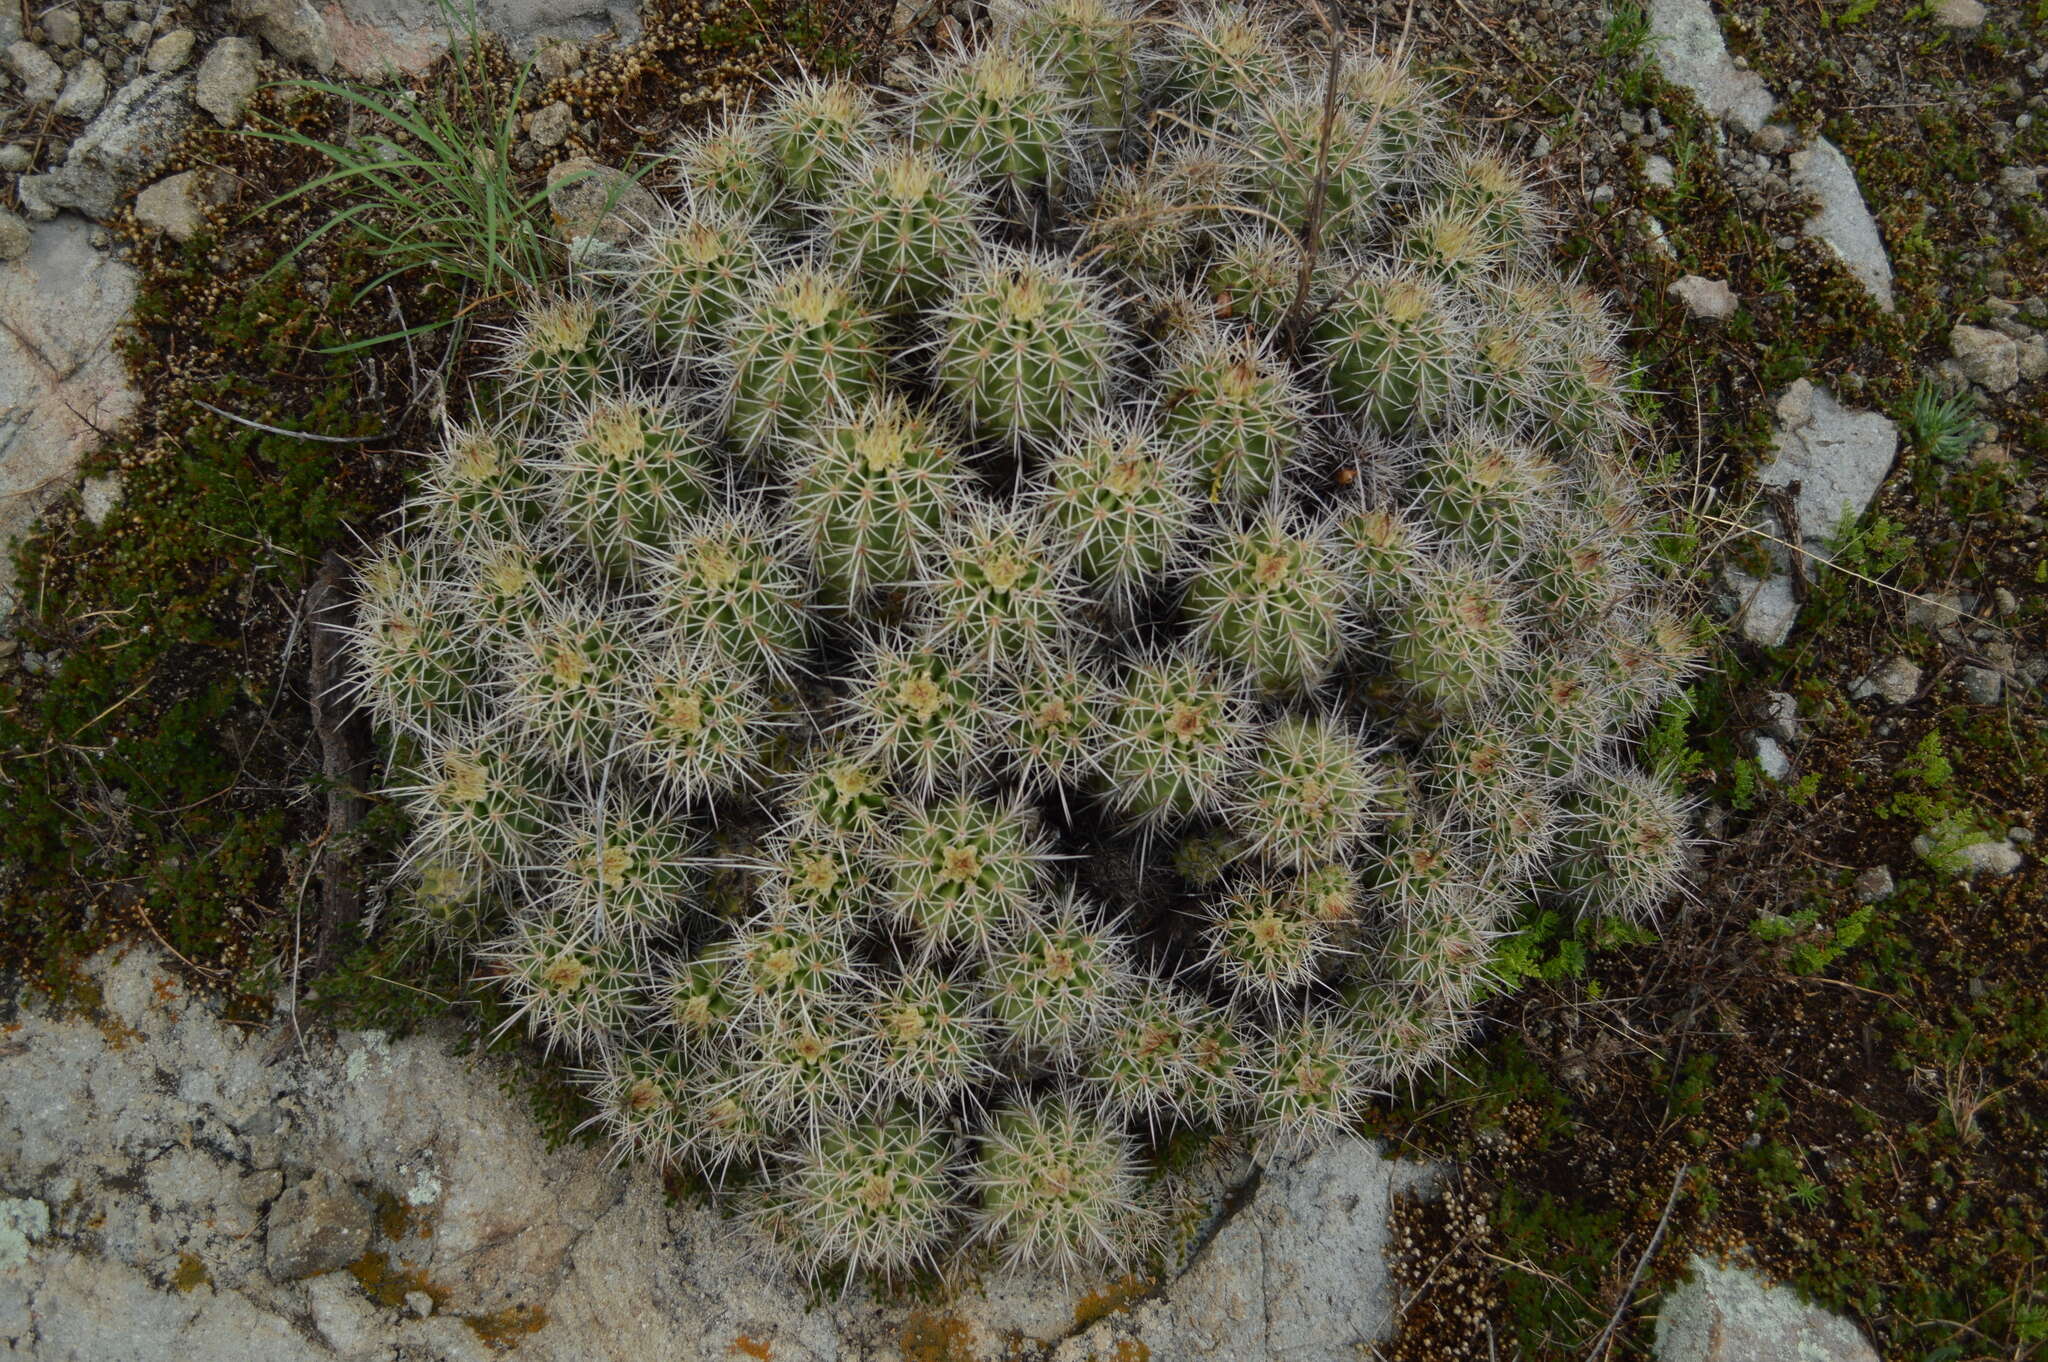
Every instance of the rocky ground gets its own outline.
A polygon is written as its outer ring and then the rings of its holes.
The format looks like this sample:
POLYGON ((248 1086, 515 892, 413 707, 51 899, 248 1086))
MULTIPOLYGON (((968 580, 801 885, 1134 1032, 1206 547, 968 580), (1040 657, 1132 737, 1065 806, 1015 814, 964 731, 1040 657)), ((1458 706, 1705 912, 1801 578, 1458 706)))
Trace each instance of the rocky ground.
MULTIPOLYGON (((1533 935, 1527 989, 1496 1007, 1483 1054, 1374 1122, 1382 1138, 1251 1174, 1194 1260, 1168 1283, 961 1285, 919 1303, 810 1298, 766 1269, 735 1227, 557 1137, 575 1124, 524 1056, 458 1057, 459 1020, 385 1038, 430 1012, 412 994, 465 983, 369 948, 319 980, 304 969, 307 884, 323 884, 321 803, 302 796, 323 763, 297 622, 319 555, 392 503, 409 404, 391 359, 320 367, 304 359, 317 327, 391 329, 381 303, 353 317, 248 282, 307 217, 252 228, 247 215, 307 171, 229 129, 277 125, 277 77, 418 75, 446 46, 436 12, 398 0, 246 0, 201 7, 107 0, 0 13, 0 540, 44 526, 22 577, 0 562, 0 771, 12 820, 0 835, 11 1000, 0 1055, 0 1341, 34 1359, 540 1356, 1246 1358, 1663 1356, 1699 1357, 2029 1357, 2048 1335, 2040 1284, 2048 1026, 2033 978, 2048 888, 2033 841, 2048 788, 2040 693, 2048 674, 2041 507, 2048 370, 2048 15, 2032 4, 1821 2, 1788 11, 1731 0, 1356 3, 1349 18, 1441 74, 1468 116, 1539 165, 1562 212, 1561 247, 1628 310, 1659 424, 1698 482, 1687 549, 1727 630, 1713 676, 1661 737, 1702 800, 1700 890, 1652 942, 1598 939, 1553 925, 1533 935), (284 441, 216 415, 219 408, 342 443, 284 441), (1922 391, 1962 415, 1930 424, 1922 391)), ((907 3, 875 16, 775 7, 778 29, 724 31, 717 7, 512 2, 478 12, 534 69, 511 159, 534 178, 578 155, 617 165, 788 52, 879 63, 886 38, 940 41, 973 10, 907 3)))
POLYGON ((1171 1282, 952 1282, 924 1304, 875 1303, 861 1290, 823 1299, 767 1265, 746 1230, 702 1207, 674 1205, 648 1170, 618 1171, 590 1147, 551 1148, 505 1087, 502 1064, 456 1056, 448 1027, 393 1041, 380 1031, 302 1035, 289 1012, 265 1026, 234 1026, 188 988, 159 950, 104 955, 86 967, 99 999, 89 1015, 57 1016, 38 1004, 14 1010, 0 1037, 8 1077, 0 1102, 0 1335, 12 1357, 103 1361, 167 1357, 215 1362, 409 1358, 473 1362, 507 1349, 542 1359, 788 1359, 1203 1358, 1308 1362, 1348 1357, 1390 1331, 1400 1304, 1383 1255, 1392 1198, 1428 1186, 1431 1172, 1356 1141, 1263 1169, 1171 1282))

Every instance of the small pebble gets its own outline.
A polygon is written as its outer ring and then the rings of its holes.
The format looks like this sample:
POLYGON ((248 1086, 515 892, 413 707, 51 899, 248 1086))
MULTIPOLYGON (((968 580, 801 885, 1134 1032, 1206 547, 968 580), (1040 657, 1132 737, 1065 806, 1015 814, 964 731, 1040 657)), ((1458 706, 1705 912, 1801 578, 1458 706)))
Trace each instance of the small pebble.
POLYGON ((1962 669, 1961 684, 1966 695, 1974 703, 1982 705, 1995 705, 2001 701, 2003 689, 2003 678, 1997 671, 1981 667, 1969 666, 1962 669))
POLYGON ((1684 304, 1689 314, 1697 320, 1723 321, 1735 314, 1740 302, 1726 281, 1696 275, 1688 275, 1673 283, 1666 292, 1684 304))
POLYGON ((1788 692, 1772 691, 1765 694, 1763 731, 1782 742, 1790 743, 1799 741, 1802 727, 1796 698, 1788 692))
POLYGON ((1857 681, 1850 689, 1851 699, 1866 699, 1874 696, 1883 698, 1890 705, 1904 705, 1917 696, 1923 672, 1918 665, 1903 657, 1896 657, 1857 681))
POLYGON ((83 34, 82 25, 78 15, 74 10, 66 8, 51 11, 43 16, 41 21, 46 41, 52 45, 64 48, 74 47, 79 43, 83 34))
POLYGON ((191 29, 176 29, 151 42, 144 61, 150 71, 160 73, 173 72, 183 68, 191 59, 196 43, 196 36, 191 29))
POLYGON ((1888 867, 1878 865, 1865 868, 1856 876, 1852 886, 1852 891, 1857 902, 1865 904, 1878 902, 1890 897, 1895 891, 1894 879, 1888 867))

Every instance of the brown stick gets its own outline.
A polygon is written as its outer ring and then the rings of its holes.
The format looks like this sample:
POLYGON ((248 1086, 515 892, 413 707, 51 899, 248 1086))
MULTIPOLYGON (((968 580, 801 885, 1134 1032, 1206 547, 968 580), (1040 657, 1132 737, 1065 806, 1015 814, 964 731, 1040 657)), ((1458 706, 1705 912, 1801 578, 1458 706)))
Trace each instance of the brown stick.
POLYGON ((372 779, 373 747, 368 719, 356 702, 346 678, 348 596, 343 586, 348 570, 338 550, 327 551, 307 598, 312 721, 322 749, 322 773, 327 783, 327 830, 323 836, 322 905, 308 966, 316 976, 334 967, 345 939, 362 919, 364 902, 356 834, 366 816, 369 802, 363 793, 372 779))
POLYGON ((1684 1164, 1678 1171, 1659 1220, 1651 1238, 1636 1263, 1630 1279, 1612 1315, 1587 1354, 1588 1362, 1601 1362, 1607 1354, 1613 1335, 1621 1323, 1649 1261, 1654 1254, 1663 1237, 1685 1179, 1690 1170, 1690 1164, 1684 1164))
POLYGON ((1337 112, 1337 96, 1346 36, 1320 4, 1310 0, 1315 14, 1324 27, 1329 46, 1321 124, 1319 131, 1316 174, 1311 190, 1301 243, 1301 255, 1296 292, 1283 321, 1282 331, 1290 354, 1295 349, 1322 244, 1322 228, 1329 178, 1329 154, 1337 112))
MULTIPOLYGON (((1804 540, 1803 528, 1797 508, 1797 499, 1803 490, 1801 480, 1792 480, 1787 485, 1765 487, 1764 494, 1781 523, 1787 540, 1795 544, 1802 544, 1804 540)), ((1789 564, 1792 580, 1792 592, 1795 602, 1802 604, 1809 598, 1810 586, 1803 554, 1791 554, 1789 564)))

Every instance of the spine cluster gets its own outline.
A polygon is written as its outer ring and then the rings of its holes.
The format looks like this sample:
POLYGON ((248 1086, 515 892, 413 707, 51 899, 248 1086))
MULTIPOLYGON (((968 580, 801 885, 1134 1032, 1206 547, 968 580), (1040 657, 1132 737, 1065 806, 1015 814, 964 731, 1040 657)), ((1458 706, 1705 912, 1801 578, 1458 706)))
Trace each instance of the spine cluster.
POLYGON ((1546 272, 1544 209, 1514 166, 1451 128, 1430 87, 1394 65, 1355 55, 1326 128, 1322 61, 1300 57, 1279 18, 1225 1, 1144 20, 1121 0, 1002 0, 978 43, 929 64, 906 95, 805 78, 676 147, 672 210, 626 263, 531 301, 496 346, 497 385, 427 463, 405 530, 362 567, 355 677, 390 742, 413 835, 394 885, 425 929, 488 960, 520 1025, 579 1064, 619 1150, 702 1176, 806 1271, 911 1272, 962 1250, 1058 1273, 1140 1263, 1169 1244, 1148 1156, 1181 1127, 1234 1128, 1281 1149, 1341 1133, 1369 1098, 1447 1061, 1496 980, 1497 942, 1544 902, 1645 920, 1678 884, 1688 817, 1670 789, 1629 762, 1630 739, 1695 662, 1691 625, 1663 600, 1614 331, 1595 299, 1546 272))

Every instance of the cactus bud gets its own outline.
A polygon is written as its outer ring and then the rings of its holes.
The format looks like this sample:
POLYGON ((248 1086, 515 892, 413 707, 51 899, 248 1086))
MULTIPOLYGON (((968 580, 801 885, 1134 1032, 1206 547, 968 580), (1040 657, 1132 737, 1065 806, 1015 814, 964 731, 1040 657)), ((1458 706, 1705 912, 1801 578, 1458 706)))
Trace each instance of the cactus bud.
POLYGON ((1080 576, 1126 610, 1175 565, 1192 528, 1195 505, 1187 463, 1183 453, 1130 418, 1112 418, 1080 428, 1043 470, 1040 512, 1057 538, 1069 546, 1080 576))
POLYGON ((761 117, 764 138, 785 183, 799 196, 814 201, 824 200, 843 174, 866 155, 881 132, 881 116, 868 89, 847 80, 803 77, 786 84, 774 93, 761 117))
POLYGON ((1228 780, 1247 738, 1246 702, 1241 693, 1195 654, 1181 653, 1134 666, 1113 700, 1104 759, 1106 798, 1130 817, 1146 823, 1180 822, 1192 816, 1217 813, 1226 801, 1228 780))
POLYGON ((938 317, 937 385, 959 408, 973 428, 1012 443, 1045 444, 1055 440, 1071 424, 1103 408, 1117 379, 1122 333, 1098 284, 1073 266, 1056 258, 1005 251, 991 253, 963 282, 938 317))
POLYGON ((883 348, 878 316, 867 307, 847 277, 816 264, 802 263, 760 278, 744 298, 725 334, 730 378, 726 398, 728 424, 733 437, 748 453, 780 453, 821 419, 855 408, 881 385, 883 348))
POLYGON ((1020 1097, 990 1119, 969 1179, 980 1196, 975 1229, 1009 1267, 1034 1267, 1058 1271, 1064 1277, 1087 1267, 1128 1265, 1152 1237, 1138 1232, 1148 1218, 1134 1150, 1124 1133, 1089 1104, 1061 1094, 1043 1098, 1020 1097))
POLYGON ((1360 269, 1338 293, 1313 328, 1338 410, 1374 429, 1396 435, 1414 426, 1431 427, 1441 420, 1461 390, 1469 363, 1468 326, 1449 293, 1427 277, 1412 271, 1377 265, 1360 269))
POLYGON ((1306 396, 1266 341, 1248 334, 1232 335, 1214 328, 1191 333, 1178 348, 1161 379, 1163 410, 1160 422, 1161 439, 1184 454, 1193 469, 1197 491, 1211 500, 1235 507, 1255 503, 1273 492, 1298 445, 1308 406, 1306 396))
POLYGON ((1450 715, 1468 712, 1501 689, 1511 669, 1520 661, 1524 647, 1509 594, 1501 583, 1473 566, 1446 560, 1418 583, 1405 604, 1389 620, 1391 635, 1387 643, 1395 673, 1419 699, 1450 715))
POLYGON ((861 281, 875 307, 891 313, 931 304, 978 257, 982 244, 983 199, 944 160, 923 151, 904 149, 880 153, 852 171, 825 207, 833 260, 861 281))
POLYGON ((1077 101, 1038 59, 1016 46, 998 43, 944 60, 920 81, 922 92, 911 116, 913 140, 957 159, 984 180, 1003 187, 1013 199, 1031 192, 1060 188, 1079 129, 1077 101))
POLYGON ((959 794, 928 807, 907 810, 881 855, 888 877, 887 900, 891 913, 906 924, 928 950, 967 947, 986 954, 998 948, 1001 936, 1026 915, 1050 862, 1051 850, 1032 813, 1019 802, 997 803, 959 794))
POLYGON ((1334 543, 1326 526, 1302 523, 1297 517, 1269 509, 1245 529, 1220 533, 1190 586, 1183 608, 1194 636, 1221 665, 1267 693, 1310 690, 1326 676, 1343 649, 1349 624, 1350 587, 1337 567, 1334 543))

